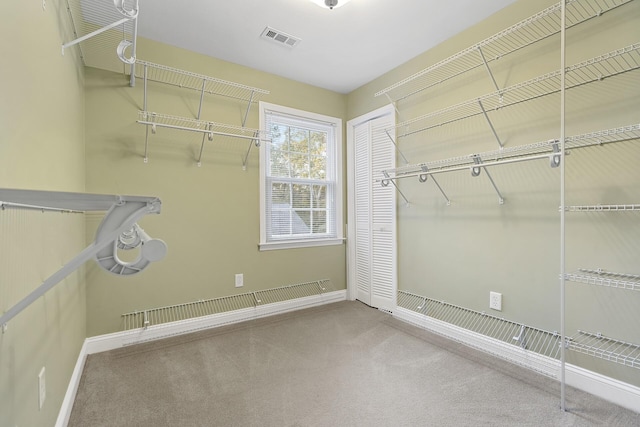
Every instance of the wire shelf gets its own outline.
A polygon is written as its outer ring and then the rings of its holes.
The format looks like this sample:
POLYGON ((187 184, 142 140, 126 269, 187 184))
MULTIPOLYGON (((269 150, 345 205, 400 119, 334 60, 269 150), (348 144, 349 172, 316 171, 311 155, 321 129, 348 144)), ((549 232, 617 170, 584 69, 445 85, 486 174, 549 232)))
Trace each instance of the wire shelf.
MULTIPOLYGON (((476 116, 482 115, 489 111, 493 111, 555 93, 560 92, 561 69, 530 80, 479 97, 399 123, 395 127, 398 138, 405 137, 447 124, 476 116)), ((570 89, 640 68, 640 42, 590 59, 566 68, 566 89, 570 89)))
POLYGON ((565 275, 566 280, 574 282, 606 287, 616 288, 630 290, 640 290, 640 276, 638 275, 610 272, 599 269, 596 270, 580 269, 578 271, 571 273, 565 275))
MULTIPOLYGON (((376 93, 375 96, 386 95, 392 100, 399 101, 405 99, 457 76, 487 64, 551 36, 559 33, 561 28, 561 4, 558 3, 478 43, 408 77, 376 93)), ((571 0, 567 2, 566 26, 570 28, 629 2, 632 0, 571 0)))
POLYGON ((626 342, 606 337, 599 333, 592 333, 579 330, 577 335, 567 339, 567 348, 574 351, 634 368, 640 368, 640 345, 626 342))
POLYGON ((560 348, 560 335, 556 332, 551 332, 529 326, 458 306, 404 291, 398 291, 397 303, 399 307, 405 308, 421 314, 501 341, 519 347, 524 350, 533 352, 559 360, 560 348))
POLYGON ((139 111, 137 123, 151 126, 152 132, 156 131, 158 127, 197 132, 205 134, 225 136, 244 139, 261 141, 268 140, 266 132, 255 129, 245 127, 188 118, 157 113, 146 111, 139 111))
POLYGON ((137 60, 135 68, 135 77, 144 79, 145 75, 148 80, 173 86, 192 90, 209 94, 218 95, 253 103, 259 101, 261 97, 270 93, 268 90, 253 87, 216 78, 146 61, 137 60))
POLYGON ((608 212, 631 211, 640 211, 640 204, 632 204, 628 205, 591 205, 569 206, 566 207, 566 211, 573 212, 608 212))
POLYGON ((613 128, 574 136, 567 137, 565 140, 565 145, 567 149, 575 148, 579 148, 609 143, 610 142, 620 142, 625 140, 640 139, 640 124, 629 125, 629 126, 613 128))
POLYGON ((237 310, 252 308, 259 306, 311 296, 323 294, 334 290, 331 281, 327 279, 320 280, 291 285, 265 290, 205 300, 133 312, 121 315, 123 323, 123 330, 129 330, 205 316, 237 310))
MULTIPOLYGON (((423 178, 430 174, 464 170, 477 166, 476 158, 482 160, 482 167, 511 163, 515 161, 523 161, 547 158, 557 152, 558 140, 550 140, 485 152, 481 153, 422 163, 406 165, 393 169, 389 169, 379 172, 377 181, 402 178, 415 177, 423 178)), ((574 149, 625 141, 635 139, 640 139, 640 123, 627 126, 620 127, 568 137, 565 140, 565 149, 574 149)), ((613 205, 608 207, 602 206, 594 206, 570 207, 566 210, 637 210, 640 205, 613 205)))

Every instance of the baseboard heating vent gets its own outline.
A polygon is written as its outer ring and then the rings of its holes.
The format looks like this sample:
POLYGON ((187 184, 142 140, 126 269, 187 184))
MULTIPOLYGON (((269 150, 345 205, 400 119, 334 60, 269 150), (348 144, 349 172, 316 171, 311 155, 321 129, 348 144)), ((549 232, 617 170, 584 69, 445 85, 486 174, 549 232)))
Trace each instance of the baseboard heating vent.
POLYGON ((458 306, 404 291, 398 291, 397 305, 420 314, 493 339, 518 347, 523 350, 558 360, 560 356, 560 334, 556 332, 551 332, 529 326, 458 306))
POLYGON ((184 320, 242 309, 254 308, 258 306, 318 295, 334 291, 332 283, 328 278, 320 280, 308 282, 253 292, 234 295, 162 307, 131 312, 122 315, 122 330, 128 330, 142 328, 154 325, 184 320))

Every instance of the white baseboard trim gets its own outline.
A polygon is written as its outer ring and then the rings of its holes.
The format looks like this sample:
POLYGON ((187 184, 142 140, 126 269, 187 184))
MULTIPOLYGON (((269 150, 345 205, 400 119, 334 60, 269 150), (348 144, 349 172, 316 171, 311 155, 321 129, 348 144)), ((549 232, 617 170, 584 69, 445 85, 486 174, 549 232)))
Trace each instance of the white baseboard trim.
POLYGON ((346 289, 327 293, 249 308, 167 323, 126 331, 91 337, 87 339, 87 354, 93 354, 119 348, 128 345, 151 341, 197 331, 236 323, 268 316, 346 300, 346 289))
POLYGON ((87 356, 87 344, 86 339, 82 346, 78 357, 61 406, 55 425, 55 427, 66 427, 70 418, 71 412, 78 388, 87 356))
POLYGON ((620 406, 638 413, 640 413, 640 388, 636 386, 617 380, 571 364, 566 364, 565 375, 566 384, 573 387, 614 403, 620 406))
MULTIPOLYGON (((559 380, 560 376, 560 362, 552 358, 527 351, 518 347, 429 317, 397 306, 392 315, 398 319, 464 344, 528 368, 559 380)), ((586 392, 636 412, 640 412, 640 388, 571 364, 565 364, 565 381, 567 385, 586 392)))
POLYGON ((346 300, 347 290, 340 290, 323 294, 306 297, 244 309, 152 326, 146 328, 108 334, 86 338, 80 352, 61 407, 55 427, 66 427, 68 423, 86 359, 88 355, 116 349, 128 345, 156 340, 245 321, 299 310, 346 300))

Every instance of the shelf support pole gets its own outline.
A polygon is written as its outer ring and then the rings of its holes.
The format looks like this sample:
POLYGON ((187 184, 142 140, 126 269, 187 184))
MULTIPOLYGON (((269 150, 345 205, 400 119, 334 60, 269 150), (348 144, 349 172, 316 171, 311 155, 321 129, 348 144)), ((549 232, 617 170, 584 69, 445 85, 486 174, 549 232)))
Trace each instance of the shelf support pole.
POLYGON ((451 201, 443 190, 439 183, 437 181, 433 175, 432 178, 432 179, 434 183, 437 187, 445 199, 446 201, 447 206, 449 206, 451 205, 451 201))
POLYGON ((499 198, 499 204, 504 204, 504 199, 502 195, 490 174, 486 167, 480 166, 482 165, 482 161, 479 155, 472 155, 474 162, 477 166, 472 167, 471 172, 472 176, 478 176, 480 173, 480 169, 484 170, 499 198))
MULTIPOLYGON (((431 177, 434 183, 437 187, 445 199, 447 203, 447 207, 451 205, 451 201, 450 200, 439 184, 435 178, 435 176, 431 174, 431 177)), ((427 179, 429 174, 428 173, 428 168, 425 164, 421 165, 421 170, 425 173, 420 175, 419 174, 418 178, 420 182, 425 182, 427 179)))
POLYGON ((200 120, 205 91, 206 83, 206 79, 203 79, 202 84, 201 92, 200 96, 198 113, 196 119, 199 120, 200 120))
POLYGON ((396 190, 401 196, 404 200, 407 206, 411 205, 410 204, 408 200, 401 190, 399 188, 393 179, 390 178, 388 173, 386 171, 382 171, 385 177, 386 178, 381 181, 381 185, 384 187, 388 186, 389 182, 390 183, 394 186, 396 190))
POLYGON ((62 45, 62 54, 64 55, 65 49, 88 39, 118 26, 129 21, 136 18, 124 18, 115 22, 76 39, 70 42, 66 43, 62 45))
POLYGON ((504 146, 499 137, 487 113, 480 99, 478 99, 478 103, 487 122, 492 132, 498 143, 500 148, 504 148, 504 146))
POLYGON ((243 160, 242 168, 246 171, 247 167, 248 158, 251 151, 252 147, 255 144, 257 148, 260 144, 260 140, 258 138, 258 132, 257 130, 254 134, 255 139, 249 142, 249 146, 248 147, 247 152, 243 160))
MULTIPOLYGON (((137 41, 138 27, 138 23, 137 18, 134 22, 134 30, 132 44, 132 57, 137 59, 137 41)), ((130 65, 130 87, 134 87, 136 82, 135 71, 136 63, 134 60, 130 65)), ((136 6, 137 9, 137 3, 136 6)))
POLYGON ((561 411, 566 412, 565 393, 565 385, 566 381, 565 374, 566 363, 565 334, 565 294, 566 272, 565 247, 566 243, 565 222, 566 211, 565 206, 565 115, 566 89, 566 0, 561 1, 561 19, 560 56, 560 137, 560 231, 560 330, 561 337, 560 364, 560 381, 561 385, 560 398, 560 405, 561 411))
POLYGON ((411 205, 410 204, 408 200, 401 190, 399 188, 396 183, 392 180, 389 181, 392 183, 396 190, 401 196, 404 200, 407 206, 411 205))
MULTIPOLYGON (((143 90, 143 109, 146 115, 148 111, 147 108, 147 92, 148 72, 148 68, 146 64, 144 65, 143 90)), ((149 128, 149 124, 145 128, 145 141, 144 156, 144 160, 143 158, 144 163, 148 163, 148 150, 149 128)))
POLYGON ((400 112, 397 106, 397 103, 394 101, 392 99, 389 95, 388 92, 385 92, 384 94, 390 103, 393 107, 397 114, 399 119, 402 121, 401 113, 400 112))
POLYGON ((250 112, 251 105, 253 101, 253 99, 255 95, 255 91, 251 91, 251 93, 244 116, 242 122, 242 127, 245 127, 249 112, 250 112))
POLYGON ((197 162, 197 167, 201 167, 202 163, 201 163, 204 147, 205 142, 208 137, 208 141, 213 141, 213 134, 211 131, 211 127, 212 127, 211 123, 207 123, 206 128, 209 132, 207 133, 208 132, 203 133, 202 139, 201 146, 198 159, 197 162))
POLYGON ((495 88, 500 94, 500 96, 502 96, 501 91, 497 84, 492 72, 482 50, 480 46, 478 46, 478 51, 487 71, 493 84, 495 88))
POLYGON ((397 152, 402 158, 402 159, 405 164, 409 164, 409 162, 399 148, 395 140, 393 139, 388 130, 385 129, 385 132, 391 142, 394 146, 397 152))

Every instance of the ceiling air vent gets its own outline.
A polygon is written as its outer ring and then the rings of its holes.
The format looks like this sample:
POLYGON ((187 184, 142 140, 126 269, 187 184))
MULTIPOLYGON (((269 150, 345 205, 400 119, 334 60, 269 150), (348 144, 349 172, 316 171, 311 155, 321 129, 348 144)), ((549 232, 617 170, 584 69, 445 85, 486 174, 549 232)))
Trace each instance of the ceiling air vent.
POLYGON ((275 42, 275 43, 292 48, 296 46, 301 40, 301 39, 290 35, 278 30, 266 26, 261 36, 264 39, 275 42))

